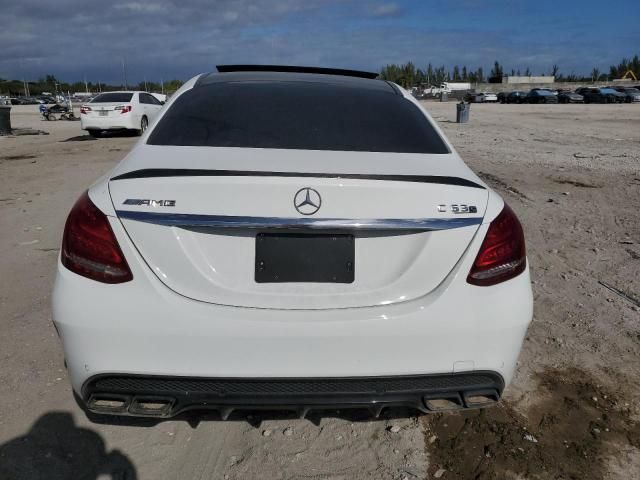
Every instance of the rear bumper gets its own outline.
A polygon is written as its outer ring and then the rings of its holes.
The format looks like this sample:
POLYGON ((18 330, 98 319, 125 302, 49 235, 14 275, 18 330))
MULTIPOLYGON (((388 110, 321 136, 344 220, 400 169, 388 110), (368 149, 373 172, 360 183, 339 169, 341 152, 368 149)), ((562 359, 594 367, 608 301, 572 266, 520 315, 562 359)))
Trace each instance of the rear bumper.
POLYGON ((224 419, 235 409, 278 409, 295 411, 302 418, 311 410, 354 408, 367 408, 375 417, 386 407, 409 407, 425 412, 484 407, 495 404, 499 399, 505 383, 499 374, 492 372, 473 372, 442 375, 379 377, 303 379, 284 378, 274 379, 237 379, 221 378, 217 379, 178 377, 102 375, 89 379, 83 387, 82 400, 88 410, 94 413, 168 418, 192 409, 217 410, 224 419))
POLYGON ((140 129, 139 123, 130 112, 127 114, 119 116, 121 117, 116 116, 104 117, 105 118, 97 117, 90 117, 86 115, 81 115, 81 129, 86 130, 111 130, 134 129, 140 129))

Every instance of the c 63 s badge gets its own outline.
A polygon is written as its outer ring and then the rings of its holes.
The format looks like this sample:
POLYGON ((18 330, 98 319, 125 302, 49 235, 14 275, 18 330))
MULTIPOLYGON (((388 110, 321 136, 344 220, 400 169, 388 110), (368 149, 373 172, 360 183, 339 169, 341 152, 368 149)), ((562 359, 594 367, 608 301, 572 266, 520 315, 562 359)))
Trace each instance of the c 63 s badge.
POLYGON ((453 204, 449 205, 441 204, 437 206, 437 211, 442 213, 450 211, 455 214, 462 214, 477 213, 477 207, 473 205, 459 204, 453 204))
POLYGON ((153 207, 165 206, 163 207, 174 207, 177 201, 173 200, 163 200, 141 199, 126 199, 123 203, 125 205, 150 206, 153 207))

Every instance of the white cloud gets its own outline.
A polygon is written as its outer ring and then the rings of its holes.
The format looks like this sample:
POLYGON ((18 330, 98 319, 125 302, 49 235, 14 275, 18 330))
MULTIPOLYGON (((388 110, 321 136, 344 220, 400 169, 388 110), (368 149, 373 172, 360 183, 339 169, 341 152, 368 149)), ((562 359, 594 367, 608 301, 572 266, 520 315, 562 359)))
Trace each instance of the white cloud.
POLYGON ((372 15, 377 17, 392 16, 398 15, 401 11, 400 6, 396 3, 386 3, 373 6, 370 11, 372 15))

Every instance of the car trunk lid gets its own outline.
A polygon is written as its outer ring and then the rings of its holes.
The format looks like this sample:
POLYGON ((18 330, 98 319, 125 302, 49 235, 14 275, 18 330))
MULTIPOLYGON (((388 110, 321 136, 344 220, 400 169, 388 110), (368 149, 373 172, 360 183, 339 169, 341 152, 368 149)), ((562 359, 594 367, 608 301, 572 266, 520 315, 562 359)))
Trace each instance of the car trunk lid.
MULTIPOLYGON (((384 170, 378 154, 331 152, 310 152, 222 149, 237 162, 205 160, 206 148, 195 148, 190 155, 183 156, 187 168, 153 168, 130 169, 115 176, 109 186, 116 213, 140 254, 160 280, 177 293, 203 302, 259 308, 306 309, 346 308, 402 302, 427 294, 446 278, 466 250, 483 219, 488 193, 452 156, 385 154, 398 160, 398 168, 384 170), (258 243, 262 237, 293 234, 300 235, 328 235, 315 253, 307 251, 308 257, 327 255, 331 258, 331 247, 325 252, 322 246, 346 235, 354 241, 352 282, 339 277, 332 281, 265 281, 259 274, 258 243), (359 164, 369 154, 370 163, 364 168, 347 171, 345 165, 359 164), (253 170, 242 167, 261 165, 260 159, 276 170, 253 170), (312 170, 313 157, 323 158, 323 171, 312 170), (421 156, 421 171, 406 167, 416 161, 421 156), (313 205, 300 206, 308 195, 313 205), (295 168, 291 168, 296 154, 300 160, 295 168), (450 162, 450 169, 442 168, 441 162, 450 162), (281 160, 269 161, 278 155, 281 160)), ((284 258, 275 261, 281 270, 288 263, 301 267, 295 251, 280 253, 284 258)), ((161 148, 153 166, 163 166, 163 158, 171 149, 177 154, 183 147, 161 148)), ((302 271, 302 278, 311 278, 302 271)))

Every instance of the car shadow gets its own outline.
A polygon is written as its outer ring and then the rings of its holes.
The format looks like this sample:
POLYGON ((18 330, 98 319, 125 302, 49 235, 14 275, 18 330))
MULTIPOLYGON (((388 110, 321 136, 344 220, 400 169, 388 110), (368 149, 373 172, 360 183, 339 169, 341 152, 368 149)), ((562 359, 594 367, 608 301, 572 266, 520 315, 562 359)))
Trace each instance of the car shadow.
POLYGON ((89 134, 86 134, 70 137, 59 142, 67 142, 90 141, 97 140, 100 138, 123 138, 134 137, 139 136, 137 132, 133 130, 116 130, 112 131, 102 131, 99 137, 95 137, 89 134))
POLYGON ((104 439, 96 431, 75 425, 72 415, 67 412, 49 412, 38 418, 27 433, 0 445, 0 479, 7 480, 92 480, 100 478, 102 480, 134 480, 138 479, 135 467, 128 457, 118 450, 107 452, 104 439))
POLYGON ((86 141, 90 141, 97 140, 97 139, 88 134, 86 135, 81 135, 68 138, 64 140, 60 140, 60 142, 67 142, 86 141))
POLYGON ((129 137, 134 137, 139 136, 138 132, 134 130, 107 130, 100 133, 100 138, 108 138, 129 137))

